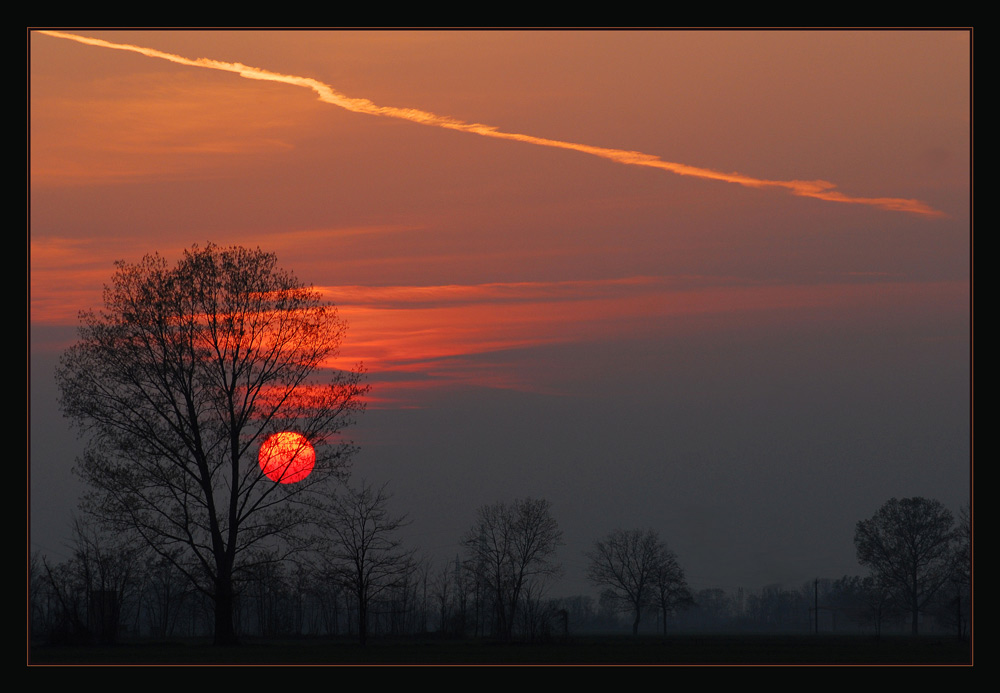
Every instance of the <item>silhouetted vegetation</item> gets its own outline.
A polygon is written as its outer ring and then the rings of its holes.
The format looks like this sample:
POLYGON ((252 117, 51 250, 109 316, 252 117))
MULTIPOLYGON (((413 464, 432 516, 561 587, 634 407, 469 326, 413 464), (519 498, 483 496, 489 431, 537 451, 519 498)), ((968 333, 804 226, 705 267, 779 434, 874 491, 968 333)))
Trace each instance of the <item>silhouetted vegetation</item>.
POLYGON ((633 614, 632 633, 637 636, 642 613, 652 607, 658 609, 662 616, 664 636, 666 633, 666 619, 680 606, 689 604, 691 600, 684 574, 677 561, 676 555, 660 539, 656 531, 650 530, 615 530, 603 539, 596 542, 592 551, 587 554, 590 562, 587 574, 589 580, 599 587, 604 587, 606 600, 633 614))
POLYGON ((236 641, 236 582, 248 575, 307 547, 308 534, 302 531, 312 522, 315 497, 343 476, 352 447, 335 437, 362 407, 360 373, 325 370, 322 380, 316 378, 329 359, 336 356, 346 330, 334 307, 322 303, 318 293, 278 267, 275 255, 239 247, 223 249, 210 244, 204 248, 192 247, 173 268, 159 255, 146 255, 138 264, 119 263, 110 285, 105 287, 103 310, 82 313, 78 342, 65 352, 57 373, 62 410, 86 436, 86 451, 76 467, 89 488, 83 508, 111 532, 134 532, 214 604, 216 641, 222 645, 236 641), (288 429, 298 432, 318 450, 315 470, 307 479, 291 484, 272 483, 257 464, 257 448, 269 435, 288 429))
POLYGON ((330 540, 321 555, 322 563, 331 580, 342 585, 352 595, 357 606, 357 631, 360 643, 364 645, 367 641, 369 609, 381 595, 400 591, 411 578, 415 568, 412 550, 405 550, 397 535, 398 531, 405 523, 405 516, 393 516, 387 508, 389 496, 385 485, 375 488, 364 482, 359 488, 347 490, 332 501, 328 510, 329 516, 323 525, 330 540))
POLYGON ((953 516, 939 501, 922 498, 906 498, 899 500, 893 498, 888 501, 868 520, 858 522, 855 535, 855 542, 859 563, 871 569, 876 591, 883 591, 896 607, 910 612, 912 634, 918 634, 920 613, 927 608, 956 571, 956 535, 953 516))
POLYGON ((561 543, 562 534, 546 500, 526 498, 516 500, 509 504, 502 502, 480 508, 474 525, 461 541, 467 557, 465 565, 474 577, 474 592, 478 609, 476 622, 485 624, 488 632, 505 640, 511 640, 518 625, 531 638, 537 636, 547 620, 541 600, 549 580, 560 572, 560 566, 552 560, 556 549, 561 543))

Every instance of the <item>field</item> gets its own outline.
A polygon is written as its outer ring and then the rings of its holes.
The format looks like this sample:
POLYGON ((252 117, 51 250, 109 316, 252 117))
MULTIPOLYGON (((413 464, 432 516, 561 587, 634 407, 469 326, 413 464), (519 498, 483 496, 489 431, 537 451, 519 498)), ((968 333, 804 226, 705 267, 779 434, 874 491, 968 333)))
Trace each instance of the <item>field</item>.
POLYGON ((184 641, 124 643, 113 647, 65 647, 35 646, 29 650, 28 663, 34 665, 132 665, 155 664, 204 665, 559 665, 763 665, 971 665, 973 652, 969 643, 943 637, 887 637, 877 640, 869 637, 740 635, 736 636, 712 635, 708 636, 638 637, 615 636, 571 638, 567 641, 538 644, 505 644, 481 640, 442 640, 436 639, 374 640, 364 648, 351 641, 331 639, 248 640, 238 648, 216 648, 204 641, 184 641))

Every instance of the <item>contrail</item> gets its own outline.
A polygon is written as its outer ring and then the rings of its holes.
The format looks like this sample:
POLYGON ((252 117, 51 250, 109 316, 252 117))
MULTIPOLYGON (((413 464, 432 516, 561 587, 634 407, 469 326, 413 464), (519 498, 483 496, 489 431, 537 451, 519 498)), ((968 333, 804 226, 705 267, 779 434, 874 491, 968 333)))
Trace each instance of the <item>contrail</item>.
POLYGON ((183 65, 232 72, 246 78, 278 82, 308 88, 315 92, 321 101, 354 112, 401 119, 425 125, 455 130, 494 138, 518 141, 536 145, 578 151, 622 164, 655 168, 681 175, 726 182, 754 188, 783 188, 795 195, 836 202, 868 205, 887 210, 907 212, 928 216, 943 216, 942 212, 918 200, 886 197, 873 198, 849 196, 836 190, 836 184, 823 180, 801 181, 764 180, 737 173, 726 173, 662 160, 656 156, 634 151, 605 148, 502 131, 493 126, 467 122, 417 109, 379 106, 367 99, 349 97, 338 92, 328 85, 312 78, 281 74, 250 66, 204 58, 192 59, 148 48, 55 31, 39 31, 38 33, 100 47, 129 51, 183 65))

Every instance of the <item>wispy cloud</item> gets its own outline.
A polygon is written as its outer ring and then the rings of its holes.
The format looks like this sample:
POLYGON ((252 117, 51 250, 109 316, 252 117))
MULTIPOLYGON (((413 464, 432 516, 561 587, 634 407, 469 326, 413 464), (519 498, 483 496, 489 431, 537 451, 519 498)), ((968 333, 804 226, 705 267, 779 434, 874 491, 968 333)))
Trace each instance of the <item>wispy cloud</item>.
POLYGON ((313 78, 282 74, 247 65, 204 58, 191 59, 149 48, 56 31, 42 31, 38 33, 104 48, 129 51, 187 66, 231 72, 249 79, 278 82, 310 89, 324 102, 356 113, 401 119, 428 126, 449 129, 492 138, 511 140, 540 146, 572 150, 613 161, 619 164, 654 168, 680 175, 731 183, 747 187, 784 189, 794 195, 834 202, 867 205, 886 210, 906 212, 926 216, 943 216, 943 213, 916 199, 851 196, 837 190, 834 183, 823 180, 766 180, 734 172, 728 173, 663 160, 657 156, 635 151, 614 149, 533 136, 526 134, 500 131, 497 127, 479 123, 472 123, 418 109, 377 105, 368 99, 348 97, 328 85, 313 78))
POLYGON ((688 277, 634 277, 605 280, 433 286, 320 287, 324 297, 334 301, 351 328, 341 355, 341 363, 365 362, 377 397, 407 399, 398 389, 411 393, 433 387, 458 384, 551 392, 543 367, 529 380, 497 365, 507 354, 560 344, 623 341, 644 338, 653 328, 672 338, 703 323, 704 316, 719 324, 763 325, 797 321, 820 312, 835 322, 880 305, 921 306, 920 310, 931 312, 967 302, 968 282, 915 283, 911 282, 855 281, 821 284, 748 284, 722 278, 688 277))

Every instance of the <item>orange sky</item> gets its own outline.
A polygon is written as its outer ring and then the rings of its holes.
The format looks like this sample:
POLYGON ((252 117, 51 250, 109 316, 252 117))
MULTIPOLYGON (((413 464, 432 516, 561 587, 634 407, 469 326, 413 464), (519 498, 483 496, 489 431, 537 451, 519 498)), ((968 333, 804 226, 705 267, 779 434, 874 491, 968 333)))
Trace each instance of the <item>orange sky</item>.
MULTIPOLYGON (((903 132, 884 142, 889 127, 924 94, 935 96, 922 119, 953 121, 942 135, 960 136, 969 116, 942 106, 940 93, 912 83, 913 76, 943 69, 918 64, 951 49, 960 68, 966 36, 960 33, 668 33, 256 33, 104 32, 105 45, 139 44, 158 55, 232 69, 230 61, 249 65, 274 78, 319 89, 321 98, 357 110, 425 120, 430 109, 449 127, 458 119, 525 134, 532 141, 574 143, 619 160, 641 146, 644 162, 690 168, 698 180, 663 179, 653 172, 627 172, 565 152, 532 151, 521 142, 483 143, 452 133, 434 133, 324 106, 309 89, 242 79, 37 34, 32 36, 32 188, 35 199, 71 197, 77 205, 36 205, 32 230, 32 317, 37 322, 64 322, 94 298, 114 252, 151 250, 146 232, 170 242, 154 246, 166 254, 204 238, 223 243, 244 237, 293 257, 329 257, 352 281, 396 285, 400 276, 434 286, 441 278, 477 288, 485 280, 540 280, 626 282, 649 275, 672 287, 676 253, 711 253, 728 230, 709 229, 706 243, 684 224, 649 233, 675 216, 673 209, 657 220, 659 188, 685 188, 685 211, 707 204, 770 217, 774 206, 827 219, 857 214, 813 201, 796 203, 761 190, 749 194, 705 177, 720 175, 756 186, 772 181, 831 180, 831 194, 935 216, 965 216, 964 200, 945 197, 956 187, 939 173, 963 169, 956 142, 923 141, 893 162, 894 178, 873 179, 863 151, 909 144, 903 132), (442 188, 423 197, 407 226, 391 201, 382 224, 372 224, 384 203, 377 184, 351 197, 350 214, 368 218, 355 228, 340 228, 334 208, 349 197, 330 190, 328 216, 321 196, 271 193, 280 217, 262 225, 255 220, 266 169, 300 167, 293 177, 308 187, 333 174, 332 187, 351 163, 375 167, 398 148, 403 188, 423 187, 426 170, 442 171, 442 188), (436 92, 389 94, 384 85, 404 82, 398 71, 437 69, 456 60, 480 61, 481 82, 462 78, 457 94, 482 94, 490 100, 460 106, 452 93, 436 104, 436 92), (183 226, 143 230, 169 200, 144 196, 149 185, 165 190, 179 185, 202 193, 183 226), (520 189, 487 191, 505 183, 503 167, 551 166, 555 190, 537 192, 531 172, 520 189), (742 141, 734 157, 724 154, 736 128, 747 138, 787 136, 755 161, 746 159, 742 141), (387 65, 394 54, 401 61, 369 84, 338 83, 343 62, 366 62, 362 75, 387 65), (561 102, 551 95, 512 117, 508 103, 539 92, 540 82, 554 84, 561 102), (514 84, 507 67, 486 49, 505 49, 518 69, 534 57, 535 68, 514 84), (809 130, 806 148, 830 147, 808 167, 789 149, 802 147, 802 129, 809 130), (750 45, 757 49, 753 74, 757 95, 738 81, 749 70, 739 57, 750 45), (76 72, 110 66, 89 88, 78 74, 58 75, 59 59, 76 72), (701 152, 684 145, 658 150, 665 130, 681 141, 711 141, 701 152), (102 204, 133 221, 99 229, 102 204), (651 84, 656 84, 660 123, 648 117, 651 84), (605 228, 576 228, 580 215, 599 218, 605 228), (513 219, 481 232, 482 216, 513 219), (456 152, 464 173, 448 175, 450 152, 456 152), (605 270, 593 267, 609 253, 623 257, 605 270), (567 72, 574 51, 589 69, 567 72), (657 273, 648 255, 663 255, 667 266, 657 273), (812 106, 808 122, 801 123, 802 101, 812 106), (737 90, 736 95, 715 94, 721 83, 737 90), (599 175, 608 189, 590 197, 599 175), (314 228, 317 212, 328 217, 326 228, 314 228), (470 189, 460 193, 458 175, 468 177, 470 189), (326 54, 321 62, 311 56, 320 43, 326 54), (329 143, 320 155, 309 140, 329 143), (939 174, 939 190, 928 187, 933 173, 939 174), (883 75, 863 67, 877 60, 883 75), (855 159, 838 151, 847 141, 855 159), (643 62, 657 59, 661 72, 643 62), (805 68, 798 54, 814 59, 805 68), (488 237, 505 237, 499 248, 488 237)), ((394 352, 413 347, 410 334, 424 315, 380 312, 397 323, 380 331, 402 340, 394 352)), ((490 348, 490 339, 470 338, 467 327, 451 329, 455 343, 435 347, 443 355, 490 348)), ((805 281, 837 284, 870 270, 848 260, 805 281)), ((534 322, 572 329, 560 305, 553 321, 534 303, 534 322)), ((804 231, 797 230, 773 235, 779 245, 795 244, 804 231)), ((915 224, 876 210, 876 224, 915 224)), ((727 271, 723 290, 743 292, 742 282, 727 271)), ((519 344, 539 337, 509 334, 497 344, 519 344)), ((963 85, 948 74, 947 89, 960 99, 963 85)), ((330 277, 312 271, 302 276, 325 285, 330 277)), ((802 278, 794 276, 783 291, 793 293, 802 278)), ((682 268, 700 273, 696 256, 682 268)), ((371 172, 368 184, 383 181, 383 173, 371 172)), ((902 126, 917 130, 911 111, 902 126)), ((507 328, 532 329, 531 320, 507 328)), ((471 308, 455 318, 467 323, 471 308)), ((918 221, 920 232, 935 225, 918 221)))
MULTIPOLYGON (((961 422, 968 382, 951 378, 956 359, 968 358, 971 278, 970 34, 965 31, 529 31, 296 31, 69 31, 153 50, 153 57, 29 31, 30 313, 34 378, 72 338, 77 311, 96 306, 115 259, 135 260, 153 250, 172 258, 194 243, 259 245, 336 303, 351 326, 341 357, 368 366, 373 409, 409 411, 453 406, 470 392, 528 397, 544 420, 563 421, 568 396, 577 404, 619 395, 640 411, 663 411, 665 395, 645 387, 707 373, 708 421, 766 371, 768 386, 792 393, 814 373, 841 373, 810 392, 833 411, 850 412, 867 401, 866 420, 877 420, 885 406, 875 382, 907 383, 928 411, 898 423, 928 431, 935 398, 955 397, 961 422), (247 66, 296 79, 248 79, 197 59, 247 66)), ((934 470, 916 475, 938 489, 946 477, 955 496, 966 482, 964 473, 934 470)), ((898 494, 887 471, 867 486, 864 500, 898 494)), ((638 458, 662 444, 651 428, 633 431, 638 458)), ((59 421, 55 402, 32 399, 32 420, 59 421)), ((872 448, 865 455, 896 460, 900 450, 872 448)), ((776 412, 769 421, 793 420, 804 407, 776 412)))

